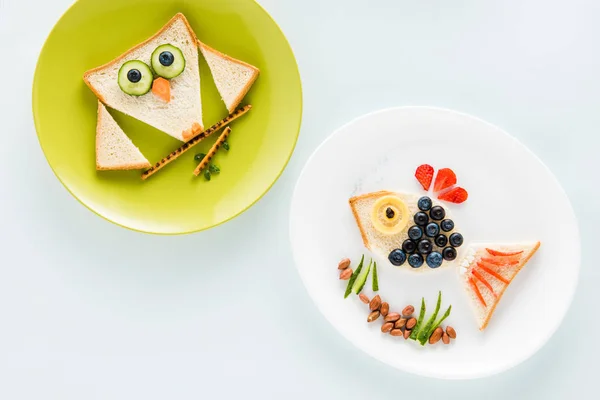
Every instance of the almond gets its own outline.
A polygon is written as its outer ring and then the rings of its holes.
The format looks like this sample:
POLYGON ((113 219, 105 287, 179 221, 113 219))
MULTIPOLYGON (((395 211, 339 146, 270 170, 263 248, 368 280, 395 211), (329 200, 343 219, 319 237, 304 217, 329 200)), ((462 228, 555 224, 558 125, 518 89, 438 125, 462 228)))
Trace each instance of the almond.
POLYGON ((443 330, 441 327, 437 327, 432 334, 429 339, 429 344, 434 344, 438 342, 441 338, 443 334, 443 330))
POLYGON ((453 327, 447 325, 446 332, 451 339, 455 339, 456 337, 456 332, 453 327))
POLYGON ((392 329, 390 332, 391 335, 394 336, 402 336, 403 334, 402 330, 400 329, 392 329))
POLYGON ((387 302, 383 302, 381 305, 380 309, 381 315, 385 317, 388 315, 389 309, 389 305, 387 302))
POLYGON ((368 304, 369 304, 370 300, 369 300, 368 296, 364 295, 366 294, 361 293, 359 296, 360 299, 363 303, 368 304))
POLYGON ((390 332, 393 328, 393 323, 389 322, 385 323, 384 323, 381 328, 381 331, 384 333, 390 332))
POLYGON ((442 340, 444 344, 449 344, 450 342, 450 338, 449 336, 445 331, 442 336, 442 340))
POLYGON ((404 316, 411 316, 414 312, 414 307, 412 305, 408 305, 403 309, 402 314, 404 316))
POLYGON ((372 322, 378 319, 380 315, 380 312, 376 310, 370 313, 367 319, 367 322, 372 322))
POLYGON ((411 330, 409 329, 405 329, 404 332, 404 339, 406 340, 410 337, 411 333, 411 330))
POLYGON ((396 328, 400 328, 404 327, 407 321, 405 318, 400 318, 399 320, 395 322, 394 327, 396 328))
POLYGON ((338 267, 339 270, 344 270, 349 267, 351 263, 350 259, 346 258, 344 258, 339 262, 338 267))
POLYGON ((391 313, 387 313, 389 314, 385 317, 385 321, 388 322, 394 322, 400 319, 400 315, 397 313, 393 312, 391 313))
POLYGON ((413 317, 413 318, 408 319, 406 323, 406 328, 412 330, 416 324, 417 323, 417 319, 413 317))
POLYGON ((349 268, 342 270, 340 273, 340 279, 343 280, 347 280, 351 277, 353 272, 351 268, 349 268))
POLYGON ((379 309, 381 305, 381 299, 379 295, 376 295, 370 302, 369 306, 371 311, 378 310, 380 310, 379 309))

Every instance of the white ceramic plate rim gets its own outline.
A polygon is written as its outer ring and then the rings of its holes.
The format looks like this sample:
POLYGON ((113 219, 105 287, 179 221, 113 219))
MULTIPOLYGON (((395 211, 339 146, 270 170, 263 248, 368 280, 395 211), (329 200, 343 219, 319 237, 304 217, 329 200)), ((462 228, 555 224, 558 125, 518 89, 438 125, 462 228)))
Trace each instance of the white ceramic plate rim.
POLYGON ((384 363, 407 372, 427 377, 445 379, 477 379, 497 374, 506 371, 527 360, 541 349, 557 331, 572 303, 578 283, 581 260, 581 247, 579 225, 574 211, 566 193, 554 175, 544 162, 526 146, 517 139, 495 125, 472 115, 440 107, 422 106, 402 106, 400 107, 391 107, 371 112, 358 117, 341 126, 325 139, 313 152, 306 162, 298 178, 291 201, 289 227, 290 243, 296 267, 303 283, 309 295, 321 313, 340 334, 365 353, 384 363), (546 336, 522 355, 521 357, 513 359, 512 362, 499 367, 489 369, 480 373, 467 376, 460 374, 456 375, 429 373, 423 371, 415 372, 387 362, 378 358, 367 349, 360 341, 354 340, 330 320, 315 298, 307 281, 299 262, 297 252, 294 246, 293 218, 294 204, 299 188, 299 184, 302 180, 306 172, 307 166, 312 162, 316 155, 330 140, 341 134, 350 126, 363 119, 371 118, 379 114, 394 111, 410 111, 411 109, 420 110, 440 111, 454 114, 477 121, 490 127, 505 135, 508 139, 513 140, 519 145, 545 169, 559 188, 569 207, 570 218, 574 221, 576 233, 575 242, 577 246, 577 251, 573 259, 575 281, 566 297, 568 303, 563 313, 555 318, 552 327, 546 331, 546 336))

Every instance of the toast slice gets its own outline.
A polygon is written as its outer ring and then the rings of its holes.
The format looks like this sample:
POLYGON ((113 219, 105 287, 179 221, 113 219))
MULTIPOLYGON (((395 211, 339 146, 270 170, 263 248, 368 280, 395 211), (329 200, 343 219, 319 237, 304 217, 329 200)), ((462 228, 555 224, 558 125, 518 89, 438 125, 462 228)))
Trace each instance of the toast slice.
MULTIPOLYGON (((364 245, 374 253, 378 255, 383 259, 387 260, 389 255, 392 250, 402 248, 402 244, 408 237, 408 230, 414 224, 413 220, 414 214, 420 211, 417 204, 421 195, 405 193, 399 193, 388 191, 378 191, 356 196, 349 199, 349 203, 363 240, 364 245), (375 227, 371 219, 371 214, 374 206, 378 199, 390 195, 394 195, 399 197, 407 206, 410 221, 400 232, 390 235, 379 232, 375 227)), ((446 206, 446 218, 451 218, 446 206)), ((444 261, 443 266, 447 266, 453 263, 444 261)), ((430 268, 420 268, 416 271, 430 270, 430 268)), ((456 227, 446 234, 449 235, 457 229, 456 227)), ((434 205, 441 205, 432 199, 434 205)))
POLYGON ((487 327, 492 316, 505 291, 516 276, 536 252, 540 246, 540 242, 532 243, 496 244, 471 244, 460 264, 460 270, 466 292, 471 301, 479 328, 482 331, 487 327))
POLYGON ((202 115, 197 40, 196 36, 183 14, 177 14, 162 28, 152 37, 129 50, 109 63, 86 72, 83 78, 85 82, 101 101, 108 106, 133 117, 164 132, 177 139, 184 141, 184 132, 190 132, 193 126, 202 125, 202 115), (120 67, 127 61, 138 60, 150 66, 152 53, 159 46, 165 44, 172 44, 181 50, 185 58, 185 69, 179 76, 169 79, 171 95, 171 100, 167 102, 151 92, 138 96, 129 95, 122 91, 118 84, 118 75, 120 67))
POLYGON ((149 168, 150 164, 140 151, 126 135, 116 122, 102 103, 98 100, 98 110, 96 134, 96 166, 97 170, 127 170, 149 168))
POLYGON ((211 71, 216 86, 229 112, 233 112, 237 106, 242 100, 258 77, 259 73, 259 69, 251 65, 223 54, 198 40, 198 45, 211 71))

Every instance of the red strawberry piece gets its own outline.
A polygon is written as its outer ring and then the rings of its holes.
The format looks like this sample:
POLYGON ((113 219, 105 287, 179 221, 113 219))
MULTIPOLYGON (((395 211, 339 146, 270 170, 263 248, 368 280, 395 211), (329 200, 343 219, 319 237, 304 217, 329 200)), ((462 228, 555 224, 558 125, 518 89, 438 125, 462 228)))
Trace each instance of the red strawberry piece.
POLYGON ((438 199, 449 202, 458 204, 462 203, 468 199, 468 192, 461 187, 456 187, 438 196, 438 199))
POLYGON ((434 168, 427 164, 423 164, 418 167, 415 173, 415 176, 422 186, 424 190, 428 191, 430 188, 434 173, 434 168))
POLYGON ((434 192, 438 192, 454 185, 458 182, 455 173, 451 169, 447 168, 443 168, 438 171, 434 185, 434 192))

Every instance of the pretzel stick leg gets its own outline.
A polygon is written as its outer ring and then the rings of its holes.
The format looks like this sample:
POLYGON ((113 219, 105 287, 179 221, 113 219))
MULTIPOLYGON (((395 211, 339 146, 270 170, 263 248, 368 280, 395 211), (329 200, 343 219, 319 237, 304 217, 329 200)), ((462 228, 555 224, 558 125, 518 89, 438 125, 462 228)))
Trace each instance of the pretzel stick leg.
POLYGON ((247 113, 252 107, 251 105, 247 105, 240 108, 217 123, 209 128, 201 132, 199 132, 188 141, 162 159, 149 169, 143 172, 141 176, 142 180, 145 180, 157 172, 176 159, 191 148, 207 137, 223 128, 233 121, 247 113))
POLYGON ((219 137, 212 147, 193 172, 195 176, 198 176, 202 170, 207 166, 214 155, 215 155, 219 148, 229 135, 232 129, 228 126, 219 137))

